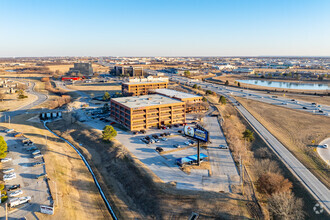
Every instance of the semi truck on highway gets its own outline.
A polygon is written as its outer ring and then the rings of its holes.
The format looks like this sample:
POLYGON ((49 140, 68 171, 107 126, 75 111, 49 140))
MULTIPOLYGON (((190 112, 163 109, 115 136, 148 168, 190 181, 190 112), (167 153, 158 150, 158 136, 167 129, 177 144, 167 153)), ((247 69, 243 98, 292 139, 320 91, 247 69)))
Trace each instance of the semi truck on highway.
POLYGON ((9 207, 12 208, 22 204, 28 203, 31 199, 31 197, 29 196, 25 197, 21 197, 12 199, 10 199, 9 203, 9 207))

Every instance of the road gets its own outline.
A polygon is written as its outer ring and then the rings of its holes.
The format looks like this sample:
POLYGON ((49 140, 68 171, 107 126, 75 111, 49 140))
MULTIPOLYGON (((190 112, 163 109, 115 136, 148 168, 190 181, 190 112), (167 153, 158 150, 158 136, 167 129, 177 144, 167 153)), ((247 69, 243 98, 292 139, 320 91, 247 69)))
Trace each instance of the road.
POLYGON ((230 96, 234 96, 241 97, 258 101, 270 104, 277 105, 288 108, 292 109, 299 110, 315 114, 322 115, 330 117, 330 105, 314 105, 310 102, 303 101, 299 101, 283 97, 266 94, 256 91, 252 91, 247 89, 235 88, 211 83, 207 82, 197 81, 192 81, 187 78, 179 76, 175 76, 169 75, 170 79, 173 81, 180 82, 191 86, 195 84, 202 87, 203 89, 207 89, 213 91, 217 93, 221 93, 230 96))
POLYGON ((330 138, 328 138, 326 139, 321 142, 320 143, 318 147, 317 146, 317 151, 320 156, 328 165, 329 167, 330 163, 330 138), (328 148, 325 148, 322 146, 326 144, 328 144, 328 148))
MULTIPOLYGON (((34 90, 35 86, 35 83, 33 82, 29 82, 29 85, 26 91, 26 92, 31 94, 37 96, 37 100, 24 106, 22 106, 14 110, 7 112, 1 112, 0 115, 0 122, 6 121, 5 120, 5 118, 7 118, 10 116, 12 118, 15 116, 26 113, 27 110, 39 105, 44 102, 48 99, 48 96, 44 94, 39 93, 34 90)), ((19 81, 23 82, 25 81, 17 80, 15 81, 19 81)), ((27 84, 26 81, 25 83, 27 84)))
MULTIPOLYGON (((280 143, 264 126, 260 123, 241 105, 237 105, 235 99, 231 95, 238 95, 248 94, 248 96, 264 96, 259 101, 271 100, 271 103, 279 103, 283 102, 284 98, 279 99, 269 96, 265 97, 265 95, 257 92, 245 90, 241 91, 237 89, 230 88, 225 86, 213 85, 211 83, 201 82, 188 82, 189 79, 181 77, 175 76, 170 76, 172 80, 177 81, 182 83, 195 84, 200 85, 202 88, 211 90, 221 95, 223 95, 232 102, 251 125, 260 135, 274 152, 275 152, 288 168, 297 178, 305 187, 318 202, 322 205, 325 210, 329 213, 330 207, 330 193, 327 187, 320 181, 297 159, 287 150, 285 146, 280 143)), ((302 103, 295 103, 284 105, 283 106, 290 108, 294 108, 298 105, 307 106, 311 107, 311 103, 304 102, 302 103)), ((324 111, 330 113, 330 106, 323 106, 324 111)), ((286 103, 290 100, 285 99, 286 103)))

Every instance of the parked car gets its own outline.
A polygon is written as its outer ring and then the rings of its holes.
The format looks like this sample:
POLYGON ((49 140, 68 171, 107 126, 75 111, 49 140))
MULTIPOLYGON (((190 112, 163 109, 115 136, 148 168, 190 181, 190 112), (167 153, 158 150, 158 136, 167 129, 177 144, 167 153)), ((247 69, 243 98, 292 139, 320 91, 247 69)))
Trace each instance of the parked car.
POLYGON ((304 106, 303 109, 307 109, 308 108, 304 106))
POLYGON ((324 148, 328 149, 326 148, 328 148, 328 144, 324 144, 323 147, 324 148))
POLYGON ((165 141, 169 140, 168 139, 164 137, 160 140, 165 141))
POLYGON ((14 172, 14 168, 8 168, 10 169, 5 169, 4 168, 3 173, 7 174, 6 173, 14 172))
POLYGON ((14 132, 14 129, 7 129, 6 128, 5 133, 9 133, 14 132))
POLYGON ((151 136, 155 139, 158 139, 158 136, 155 134, 154 134, 151 136))
POLYGON ((167 132, 166 131, 166 136, 171 136, 172 134, 173 133, 167 132))
POLYGON ((9 176, 5 175, 3 176, 3 180, 6 181, 8 181, 16 178, 16 174, 14 173, 11 175, 7 175, 9 176))
POLYGON ((40 153, 40 150, 36 150, 32 152, 32 155, 36 155, 40 153))
POLYGON ((14 137, 19 137, 23 136, 23 133, 19 132, 15 134, 14 137))
POLYGON ((15 197, 23 194, 23 191, 22 190, 19 190, 15 191, 9 194, 10 197, 15 197))
POLYGON ((44 162, 36 162, 38 163, 34 163, 33 166, 35 167, 40 165, 44 165, 46 163, 44 162))
POLYGON ((175 124, 174 127, 179 127, 180 125, 179 124, 175 124))
POLYGON ((12 158, 5 158, 0 160, 2 161, 0 162, 8 162, 12 160, 12 158))
POLYGON ((320 113, 324 113, 323 110, 319 110, 320 113))
POLYGON ((37 147, 35 146, 34 146, 27 148, 28 151, 32 151, 37 150, 37 147))
POLYGON ((156 147, 156 151, 159 152, 159 153, 164 151, 163 148, 159 147, 156 147))
POLYGON ((144 130, 140 130, 140 133, 145 134, 147 132, 144 130))
POLYGON ((188 141, 184 142, 186 145, 190 145, 192 144, 188 141))
POLYGON ((228 146, 224 145, 219 145, 219 149, 228 149, 228 146))
POLYGON ((195 142, 191 140, 188 141, 193 145, 194 143, 195 145, 195 142))
POLYGON ((173 145, 173 147, 178 148, 182 147, 178 144, 174 144, 176 145, 173 145))
POLYGON ((6 190, 11 191, 17 189, 21 188, 20 187, 20 184, 15 184, 17 185, 13 185, 7 188, 9 189, 6 190))
POLYGON ((33 158, 35 159, 43 157, 43 155, 41 154, 36 154, 38 155, 34 155, 33 158))
POLYGON ((133 134, 134 135, 138 134, 138 132, 136 131, 134 131, 133 134))

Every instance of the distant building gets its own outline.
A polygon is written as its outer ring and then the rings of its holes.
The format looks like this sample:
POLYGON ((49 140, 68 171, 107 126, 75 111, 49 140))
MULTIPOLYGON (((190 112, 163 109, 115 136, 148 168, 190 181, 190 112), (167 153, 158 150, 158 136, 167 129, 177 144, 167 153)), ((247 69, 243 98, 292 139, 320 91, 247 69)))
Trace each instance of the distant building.
POLYGON ((151 127, 158 127, 162 125, 172 124, 185 123, 186 118, 185 111, 185 102, 184 102, 164 96, 156 94, 157 95, 149 95, 133 97, 129 97, 113 98, 110 100, 111 104, 111 116, 120 124, 132 131, 138 131, 143 129, 147 129, 151 127))
POLYGON ((131 77, 140 76, 144 76, 144 72, 143 67, 123 66, 114 66, 114 67, 110 72, 110 74, 117 76, 124 76, 131 77))
POLYGON ((253 69, 245 68, 236 68, 238 69, 234 69, 233 68, 232 73, 236 74, 237 73, 241 73, 254 74, 254 70, 253 69))
POLYGON ((147 95, 149 92, 149 90, 164 88, 167 88, 168 86, 168 82, 166 81, 149 81, 145 82, 127 82, 122 84, 122 94, 128 96, 132 96, 147 95))
POLYGON ((67 75, 74 76, 91 76, 93 75, 93 71, 92 64, 90 63, 74 63, 74 67, 69 69, 69 73, 68 71, 67 75))

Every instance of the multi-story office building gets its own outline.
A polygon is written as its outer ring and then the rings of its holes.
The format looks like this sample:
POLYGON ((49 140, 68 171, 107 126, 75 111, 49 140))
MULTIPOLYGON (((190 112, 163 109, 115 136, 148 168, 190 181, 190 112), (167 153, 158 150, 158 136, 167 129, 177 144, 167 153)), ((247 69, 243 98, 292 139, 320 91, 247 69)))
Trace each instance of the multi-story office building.
POLYGON ((139 96, 115 98, 111 99, 111 116, 119 123, 128 129, 132 131, 136 131, 153 127, 158 127, 162 125, 172 124, 185 123, 186 119, 185 111, 185 102, 179 100, 156 94, 152 95, 139 96))
POLYGON ((153 81, 149 82, 127 82, 122 84, 122 91, 123 95, 133 96, 146 95, 149 93, 149 90, 165 88, 169 87, 168 86, 168 82, 166 81, 153 81))
POLYGON ((76 76, 91 76, 93 75, 93 71, 92 64, 90 63, 74 63, 74 67, 69 69, 69 73, 68 71, 67 75, 76 76))
POLYGON ((144 72, 143 67, 129 66, 114 66, 114 67, 110 72, 112 75, 121 76, 133 77, 138 76, 144 76, 144 72))
POLYGON ((191 94, 174 90, 168 89, 156 89, 151 91, 152 92, 169 97, 183 101, 186 103, 186 111, 187 113, 192 112, 200 112, 206 110, 206 105, 203 105, 202 96, 198 95, 191 94))

